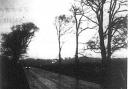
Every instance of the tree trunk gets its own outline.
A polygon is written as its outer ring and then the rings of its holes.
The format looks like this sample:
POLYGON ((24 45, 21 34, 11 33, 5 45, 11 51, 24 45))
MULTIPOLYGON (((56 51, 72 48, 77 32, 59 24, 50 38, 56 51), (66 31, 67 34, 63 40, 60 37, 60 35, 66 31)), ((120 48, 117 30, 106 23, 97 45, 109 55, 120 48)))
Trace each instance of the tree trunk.
POLYGON ((19 55, 17 55, 15 54, 12 59, 12 61, 14 64, 18 64, 17 63, 19 59, 19 55))
POLYGON ((103 32, 103 28, 101 27, 99 27, 99 31, 100 41, 100 47, 101 51, 102 63, 102 84, 104 88, 106 84, 105 85, 106 78, 105 80, 106 74, 106 65, 107 61, 106 52, 104 41, 103 32))
POLYGON ((78 58, 78 29, 76 32, 76 48, 75 57, 75 61, 77 65, 79 61, 78 58))
POLYGON ((77 82, 79 79, 78 75, 79 77, 79 65, 78 52, 78 35, 79 37, 78 32, 78 27, 76 22, 76 46, 75 59, 75 74, 77 82))
POLYGON ((105 88, 106 86, 106 68, 107 60, 106 51, 104 39, 103 25, 103 4, 102 2, 102 6, 101 6, 99 11, 95 14, 97 14, 97 17, 99 25, 99 30, 98 34, 99 33, 100 42, 100 46, 102 61, 102 87, 105 88))
POLYGON ((61 49, 60 38, 59 39, 59 62, 61 65, 61 49))
POLYGON ((107 60, 106 55, 106 50, 104 41, 104 37, 103 26, 103 5, 100 10, 100 14, 97 13, 97 16, 99 24, 99 31, 100 43, 100 47, 101 53, 102 61, 103 65, 106 61, 107 60))
MULTIPOLYGON (((107 38, 108 38, 107 41, 107 57, 106 66, 105 71, 106 69, 105 73, 106 71, 106 79, 107 77, 106 81, 108 85, 108 88, 111 88, 109 86, 111 85, 112 77, 111 79, 112 74, 111 67, 111 53, 112 55, 111 51, 111 47, 112 33, 112 26, 111 28, 112 16, 110 12, 109 14, 109 24, 107 38)), ((111 11, 111 7, 110 5, 110 9, 111 11)), ((111 1, 112 1, 113 0, 111 0, 111 1)))
POLYGON ((61 60, 62 62, 61 55, 61 43, 60 39, 61 41, 60 36, 60 32, 59 35, 58 39, 59 45, 59 68, 58 68, 60 72, 61 70, 61 60))
POLYGON ((111 53, 112 55, 111 50, 111 44, 112 36, 112 32, 111 27, 108 32, 108 36, 107 49, 107 60, 111 60, 111 53))
POLYGON ((110 74, 111 70, 111 53, 112 55, 111 50, 111 46, 112 34, 111 36, 112 32, 111 27, 108 32, 108 36, 107 49, 107 62, 106 66, 108 70, 109 71, 105 71, 109 73, 106 74, 110 74))

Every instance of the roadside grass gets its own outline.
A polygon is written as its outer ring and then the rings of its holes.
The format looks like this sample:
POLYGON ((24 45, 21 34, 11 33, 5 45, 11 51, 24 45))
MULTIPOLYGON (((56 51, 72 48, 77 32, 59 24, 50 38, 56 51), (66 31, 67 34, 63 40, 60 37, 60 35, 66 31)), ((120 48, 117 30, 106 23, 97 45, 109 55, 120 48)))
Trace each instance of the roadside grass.
POLYGON ((13 64, 13 62, 9 59, 6 57, 1 57, 0 62, 1 60, 1 75, 2 79, 1 77, 2 84, 1 85, 1 89, 30 89, 28 83, 23 69, 21 65, 22 64, 13 64))
MULTIPOLYGON (((86 59, 80 60, 82 59, 79 59, 80 61, 79 65, 78 78, 82 80, 88 81, 89 82, 93 82, 99 84, 103 85, 102 84, 102 71, 101 60, 99 59, 92 58, 94 59, 86 59), (82 61, 84 60, 85 60, 86 61, 82 61)), ((126 89, 127 81, 127 59, 115 58, 117 59, 112 59, 110 71, 111 71, 109 83, 108 83, 110 87, 113 87, 110 89, 126 89)), ((33 63, 32 60, 30 64, 29 60, 25 65, 27 65, 43 69, 49 71, 61 74, 68 75, 66 76, 76 77, 75 64, 75 63, 70 61, 73 59, 66 61, 68 60, 62 62, 61 67, 60 66, 57 62, 55 63, 43 64, 42 62, 42 64, 38 62, 37 64, 35 59, 33 63)))

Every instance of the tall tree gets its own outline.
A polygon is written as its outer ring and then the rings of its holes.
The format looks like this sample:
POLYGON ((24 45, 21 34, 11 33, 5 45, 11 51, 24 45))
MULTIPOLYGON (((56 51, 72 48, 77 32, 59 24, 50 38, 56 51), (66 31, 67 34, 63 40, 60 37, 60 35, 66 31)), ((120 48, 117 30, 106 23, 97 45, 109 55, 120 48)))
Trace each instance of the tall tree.
POLYGON ((126 43, 125 39, 126 35, 125 34, 127 33, 126 28, 126 19, 125 21, 126 12, 128 12, 128 10, 124 8, 128 7, 125 5, 128 4, 128 1, 124 0, 81 0, 81 4, 82 2, 84 6, 85 4, 85 7, 89 7, 94 14, 95 14, 96 20, 94 17, 93 19, 89 17, 82 13, 86 18, 96 24, 97 24, 98 28, 98 41, 90 41, 88 42, 89 46, 89 48, 100 49, 101 54, 102 58, 102 62, 104 70, 103 71, 103 75, 107 75, 105 74, 109 72, 108 67, 109 67, 111 62, 110 63, 112 52, 113 52, 118 49, 123 48, 121 47, 126 47, 126 43), (103 19, 108 18, 108 21, 103 19), (107 8, 109 5, 109 9, 107 8), (105 21, 107 22, 105 24, 105 21), (96 44, 98 43, 99 45, 96 44), (122 36, 123 35, 125 36, 122 36))
POLYGON ((63 39, 64 35, 66 35, 72 27, 71 20, 72 20, 71 17, 69 17, 65 15, 59 15, 61 16, 57 16, 55 19, 55 25, 57 33, 58 43, 59 47, 58 45, 59 51, 59 64, 61 64, 62 59, 61 54, 62 48, 65 42, 63 39))
POLYGON ((73 20, 75 24, 75 34, 76 40, 75 38, 76 43, 75 56, 76 72, 77 71, 79 71, 78 66, 79 68, 79 62, 78 55, 80 54, 79 49, 79 38, 82 32, 83 32, 88 29, 94 29, 95 27, 96 26, 91 27, 87 25, 86 27, 84 26, 86 22, 84 21, 86 21, 84 15, 80 13, 83 13, 83 7, 80 3, 80 5, 72 5, 71 9, 70 9, 73 15, 73 20))
POLYGON ((33 39, 34 33, 38 30, 37 26, 34 25, 36 24, 34 24, 30 22, 28 23, 24 23, 20 25, 13 26, 11 29, 11 32, 7 33, 0 34, 2 35, 1 47, 1 51, 2 55, 6 56, 11 57, 13 62, 16 63, 23 54, 25 54, 28 46, 31 41, 32 37, 33 39))
POLYGON ((76 72, 78 72, 79 68, 79 62, 78 55, 78 51, 79 47, 78 49, 79 45, 78 47, 79 39, 79 35, 80 33, 79 32, 82 21, 82 17, 84 16, 80 15, 80 9, 78 7, 74 6, 72 6, 71 11, 72 11, 75 23, 75 35, 76 39, 74 40, 76 40, 76 44, 75 57, 76 68, 76 72), (78 17, 79 15, 79 19, 78 17))
MULTIPOLYGON (((111 45, 109 44, 111 46, 107 47, 106 46, 106 51, 107 51, 109 52, 106 52, 110 54, 107 54, 107 58, 108 56, 107 60, 110 60, 113 53, 119 50, 127 47, 127 41, 126 43, 127 35, 127 16, 125 17, 120 17, 116 18, 115 22, 113 22, 113 24, 116 23, 115 26, 112 27, 112 30, 114 30, 112 33, 111 37, 110 35, 111 39, 111 45), (109 48, 109 51, 108 50, 109 48)), ((87 44, 87 48, 84 50, 90 49, 97 53, 100 53, 100 50, 99 39, 97 35, 96 35, 92 38, 94 39, 89 40, 86 44, 87 44)), ((107 34, 105 34, 104 33, 105 41, 107 41, 107 36, 106 38, 107 34)), ((108 41, 107 43, 109 43, 108 41)))
MULTIPOLYGON (((126 13, 124 13, 124 12, 128 12, 128 10, 127 9, 123 9, 120 7, 124 7, 122 6, 126 5, 127 1, 125 0, 122 1, 118 0, 101 0, 103 1, 99 0, 85 0, 87 1, 82 0, 81 2, 86 6, 90 7, 93 12, 95 13, 97 20, 95 21, 84 15, 85 17, 98 25, 99 42, 99 46, 97 46, 95 47, 96 42, 91 41, 88 43, 92 44, 92 48, 99 49, 96 47, 99 47, 101 51, 101 55, 103 59, 103 61, 111 59, 111 56, 114 51, 113 47, 116 45, 113 45, 112 47, 112 40, 113 42, 116 34, 117 35, 120 32, 124 31, 125 33, 127 32, 126 29, 126 23, 127 23, 125 19, 126 19, 126 13), (105 9, 105 5, 109 6, 108 12, 107 13, 108 13, 108 17, 109 19, 105 29, 105 21, 103 20, 106 16, 102 13, 105 13, 106 14, 106 12, 102 10, 105 9), (123 14, 125 15, 123 16, 121 16, 123 12, 123 14), (106 43, 107 41, 107 45, 106 43), (112 39, 113 37, 113 40, 112 39)), ((123 41, 125 45, 121 46, 120 48, 122 47, 126 47, 126 45, 125 41, 123 41)), ((119 48, 118 46, 117 49, 119 48)), ((125 36, 124 38, 126 38, 125 36)), ((120 36, 121 38, 121 35, 120 36)))

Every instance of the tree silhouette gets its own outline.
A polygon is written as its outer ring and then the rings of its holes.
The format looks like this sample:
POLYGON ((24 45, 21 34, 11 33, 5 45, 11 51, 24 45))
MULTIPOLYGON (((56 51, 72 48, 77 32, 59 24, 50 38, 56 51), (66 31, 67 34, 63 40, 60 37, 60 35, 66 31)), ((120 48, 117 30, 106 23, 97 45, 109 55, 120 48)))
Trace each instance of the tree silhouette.
POLYGON ((88 42, 89 48, 90 49, 96 49, 94 50, 100 49, 101 57, 102 57, 103 71, 103 78, 105 78, 105 75, 108 74, 109 74, 110 68, 109 70, 111 63, 111 56, 114 51, 119 49, 123 47, 126 47, 126 43, 125 40, 126 36, 125 34, 127 33, 126 28, 126 23, 127 23, 125 19, 126 19, 126 13, 124 12, 128 12, 128 10, 126 9, 128 2, 127 0, 81 0, 82 5, 86 6, 84 7, 89 7, 89 8, 93 14, 95 18, 93 18, 93 19, 86 15, 87 14, 81 13, 81 14, 89 20, 94 23, 97 24, 98 28, 98 40, 92 41, 92 40, 88 42), (105 17, 109 17, 107 18, 108 20, 106 27, 105 25, 105 17), (106 7, 110 6, 109 7, 109 8, 106 7))
MULTIPOLYGON (((78 83, 78 78, 79 80, 78 75, 79 77, 78 73, 79 75, 79 62, 78 55, 79 43, 78 45, 79 41, 79 37, 80 33, 84 30, 79 29, 81 28, 82 20, 83 16, 81 14, 79 19, 78 17, 80 12, 78 7, 74 5, 72 5, 71 10, 71 11, 73 14, 75 25, 75 36, 76 40, 75 38, 76 45, 75 54, 75 71, 74 69, 76 79, 77 81, 76 82, 76 86, 78 83)), ((75 87, 77 88, 79 87, 75 87)))
POLYGON ((58 45, 59 51, 59 64, 61 64, 62 59, 61 54, 62 48, 65 42, 63 39, 64 35, 65 35, 69 32, 72 27, 71 21, 71 17, 69 17, 65 15, 61 15, 56 17, 55 18, 55 25, 57 33, 58 42, 59 46, 58 45))
POLYGON ((83 32, 88 29, 93 29, 96 27, 94 26, 92 27, 88 26, 86 27, 82 25, 85 25, 86 21, 85 22, 85 17, 80 13, 83 13, 82 8, 82 6, 78 5, 72 5, 71 9, 70 10, 72 13, 73 18, 73 22, 75 25, 75 36, 76 40, 75 38, 76 45, 75 52, 75 67, 76 79, 79 75, 78 76, 79 72, 79 58, 78 58, 80 53, 79 50, 79 38, 82 32, 83 32))
POLYGON ((19 59, 19 58, 25 54, 28 46, 31 41, 32 37, 33 37, 35 32, 38 30, 37 26, 34 26, 36 25, 30 22, 28 23, 24 23, 20 25, 13 26, 11 29, 11 32, 7 33, 0 34, 2 35, 1 47, 1 51, 2 55, 7 56, 12 59, 12 60, 15 64, 19 59))
MULTIPOLYGON (((126 48, 127 46, 127 41, 126 43, 127 35, 127 16, 125 17, 120 17, 116 18, 116 22, 117 20, 116 24, 114 21, 113 23, 115 23, 114 27, 113 25, 113 30, 114 30, 112 35, 111 42, 111 49, 110 47, 111 51, 109 52, 109 54, 110 52, 109 57, 115 52, 118 50, 123 49, 121 48, 126 48)), ((100 53, 100 52, 99 48, 100 50, 99 39, 97 35, 96 37, 93 37, 95 38, 90 40, 86 43, 87 45, 87 49, 90 49, 98 53, 100 53)), ((105 36, 105 41, 107 39, 105 36)))
POLYGON ((94 46, 94 44, 98 43, 98 42, 96 42, 90 41, 89 44, 93 44, 90 46, 93 46, 92 48, 97 49, 98 49, 98 46, 99 48, 100 50, 103 61, 105 61, 111 59, 111 55, 114 50, 113 51, 111 46, 112 44, 112 39, 116 38, 113 36, 117 35, 117 33, 121 31, 122 27, 126 28, 126 13, 124 12, 128 12, 128 9, 127 11, 126 6, 128 2, 125 0, 119 1, 121 0, 81 0, 81 2, 83 6, 83 8, 88 7, 91 11, 88 13, 93 13, 93 14, 95 18, 90 17, 85 14, 86 10, 87 9, 83 9, 84 13, 80 13, 90 21, 97 25, 98 27, 98 36, 99 34, 98 41, 99 39, 99 46, 98 45, 95 47, 94 46), (108 17, 108 22, 106 22, 107 24, 106 26, 105 22, 106 20, 103 19, 105 18, 108 17), (110 7, 106 9, 106 6, 108 6, 110 7), (104 41, 107 41, 107 45, 106 47, 106 42, 104 41), (120 7, 125 7, 123 8, 120 7), (125 22, 124 20, 125 18, 125 22), (106 14, 108 15, 105 15, 106 14))

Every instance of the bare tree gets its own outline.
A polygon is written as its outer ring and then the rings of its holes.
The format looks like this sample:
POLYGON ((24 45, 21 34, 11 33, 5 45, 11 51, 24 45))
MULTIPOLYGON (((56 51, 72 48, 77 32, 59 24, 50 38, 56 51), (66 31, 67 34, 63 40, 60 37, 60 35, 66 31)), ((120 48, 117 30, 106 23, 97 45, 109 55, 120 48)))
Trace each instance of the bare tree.
POLYGON ((78 69, 79 65, 78 52, 78 45, 79 39, 78 38, 80 33, 79 32, 81 23, 83 23, 81 21, 83 16, 81 15, 80 14, 80 9, 78 7, 74 6, 72 6, 71 11, 72 11, 75 23, 75 33, 76 37, 75 35, 76 39, 76 45, 75 58, 76 68, 77 66, 76 71, 80 70, 78 69), (78 17, 79 15, 79 19, 78 17))
MULTIPOLYGON (((110 61, 111 58, 108 58, 112 56, 111 55, 118 50, 123 49, 121 48, 126 48, 127 46, 127 41, 126 43, 127 35, 127 25, 126 27, 127 23, 127 16, 125 17, 120 17, 116 18, 115 22, 116 20, 116 22, 115 26, 111 29, 115 30, 112 32, 111 43, 110 47, 109 45, 110 49, 109 51, 111 51, 106 53, 111 53, 107 55, 108 59, 107 57, 107 61, 109 59, 110 61)), ((89 49, 95 52, 96 53, 100 53, 100 51, 99 38, 97 35, 93 37, 94 38, 90 40, 85 44, 87 44, 87 48, 83 50, 88 50, 89 49)), ((107 38, 107 34, 104 34, 105 40, 106 42, 107 38)), ((106 50, 108 49, 107 47, 106 50)), ((113 23, 115 23, 114 21, 113 23)))
POLYGON ((78 56, 80 54, 79 49, 79 38, 81 33, 88 29, 94 29, 96 26, 91 27, 87 25, 88 26, 84 26, 86 22, 84 15, 81 13, 85 13, 83 12, 83 8, 82 4, 78 5, 72 5, 71 9, 70 9, 72 13, 74 18, 72 19, 74 19, 75 27, 75 34, 76 40, 75 38, 76 42, 76 46, 75 55, 76 71, 80 70, 78 69, 79 65, 79 61, 78 56))
POLYGON ((34 25, 36 24, 34 24, 30 22, 31 23, 24 23, 20 25, 13 26, 11 29, 11 32, 9 33, 5 33, 1 34, 2 36, 1 47, 1 51, 2 55, 4 55, 12 58, 12 60, 14 63, 18 63, 16 62, 20 59, 19 58, 23 56, 24 53, 25 55, 28 46, 31 41, 32 37, 33 39, 34 34, 37 30, 38 28, 34 25))
POLYGON ((85 5, 85 7, 89 7, 91 10, 95 15, 96 19, 94 17, 93 19, 87 16, 83 13, 86 18, 92 22, 96 24, 97 24, 98 28, 98 41, 90 41, 88 42, 89 46, 89 49, 96 49, 94 50, 100 49, 101 54, 102 58, 103 69, 107 70, 102 73, 107 73, 108 68, 110 65, 111 56, 114 51, 124 47, 126 47, 126 40, 125 42, 126 35, 124 34, 127 34, 126 27, 126 22, 125 20, 126 12, 128 12, 128 10, 124 8, 128 7, 125 5, 128 5, 128 1, 124 0, 81 0, 81 3, 85 5), (105 22, 106 20, 103 19, 106 17, 108 17, 108 24, 106 21, 106 23, 105 22), (109 9, 107 9, 105 8, 109 6, 109 9), (105 27, 105 24, 107 23, 107 24, 105 27), (123 35, 125 36, 122 36, 123 35))
POLYGON ((70 29, 72 28, 71 20, 71 17, 64 15, 59 15, 61 16, 57 16, 55 19, 55 25, 57 33, 58 43, 59 47, 58 45, 59 51, 59 64, 61 64, 62 59, 61 54, 62 48, 65 42, 62 38, 65 36, 63 35, 66 35, 69 31, 70 33, 70 29))
MULTIPOLYGON (((125 33, 127 32, 126 29, 126 13, 123 12, 128 12, 128 10, 126 9, 121 9, 121 6, 125 5, 128 2, 125 0, 121 1, 117 0, 106 0, 108 1, 104 0, 103 1, 99 0, 88 0, 86 1, 82 0, 81 2, 85 5, 90 7, 92 10, 96 15, 97 20, 95 21, 84 15, 85 17, 98 25, 99 29, 98 31, 99 35, 99 46, 97 45, 95 48, 96 43, 98 43, 98 42, 89 41, 91 42, 88 42, 94 46, 90 48, 98 49, 98 46, 101 51, 102 58, 105 60, 107 60, 111 59, 111 56, 112 54, 115 50, 112 48, 116 45, 113 45, 113 47, 111 47, 112 43, 111 44, 112 40, 112 37, 114 41, 115 35, 117 35, 119 32, 124 31, 125 33), (103 13, 105 13, 105 11, 103 11, 104 7, 104 3, 105 4, 109 5, 108 14, 109 21, 108 22, 106 29, 105 28, 104 24, 102 24, 106 21, 103 20, 105 16, 103 13), (124 16, 122 16, 119 14, 124 14, 124 16), (105 41, 107 40, 107 47, 105 41)), ((122 47, 117 47, 117 49, 124 47, 126 47, 126 42, 125 44, 124 42, 125 45, 121 46, 122 47)), ((126 38, 125 36, 124 38, 126 38)))

